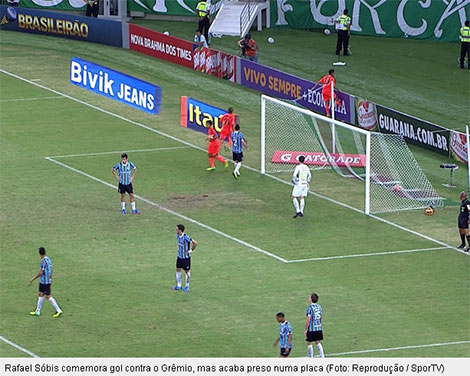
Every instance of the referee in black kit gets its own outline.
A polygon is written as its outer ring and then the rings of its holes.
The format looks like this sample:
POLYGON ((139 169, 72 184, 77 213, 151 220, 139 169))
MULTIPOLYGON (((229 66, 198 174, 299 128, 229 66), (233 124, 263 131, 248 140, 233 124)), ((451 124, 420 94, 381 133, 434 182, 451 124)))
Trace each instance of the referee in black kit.
POLYGON ((470 252, 470 240, 468 224, 469 224, 470 206, 470 202, 467 198, 467 195, 465 191, 460 192, 460 200, 461 200, 459 213, 458 220, 458 226, 462 244, 457 248, 462 249, 464 248, 465 252, 470 252), (469 246, 465 248, 465 240, 466 238, 469 246))

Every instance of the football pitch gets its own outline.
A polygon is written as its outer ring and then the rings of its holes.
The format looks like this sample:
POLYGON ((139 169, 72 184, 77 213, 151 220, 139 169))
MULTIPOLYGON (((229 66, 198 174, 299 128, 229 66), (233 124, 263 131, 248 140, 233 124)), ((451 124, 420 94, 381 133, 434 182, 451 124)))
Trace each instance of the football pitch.
MULTIPOLYGON (((260 93, 126 50, 52 38, 1 31, 1 190, 0 356, 5 357, 28 356, 55 357, 276 357, 279 351, 271 346, 279 331, 274 315, 282 310, 293 327, 294 356, 306 357, 303 329, 309 293, 318 292, 323 310, 325 356, 470 357, 469 257, 453 248, 459 240, 456 226, 459 190, 466 190, 467 172, 462 164, 455 174, 456 189, 450 190, 441 185, 449 178, 438 166, 447 159, 413 147, 414 155, 440 195, 446 198, 446 206, 429 218, 420 211, 371 216, 360 213, 361 201, 349 196, 341 179, 329 171, 316 171, 312 173, 311 193, 306 200, 305 217, 294 220, 289 174, 263 175, 259 172, 260 146, 260 93), (179 126, 179 99, 183 94, 223 108, 233 106, 240 117, 241 127, 250 145, 238 181, 219 162, 215 171, 207 172, 205 135, 179 126), (76 55, 162 86, 162 114, 154 117, 69 84, 69 66, 71 57, 76 55), (36 305, 37 284, 27 285, 39 266, 38 246, 44 246, 54 265, 54 281, 52 293, 65 313, 58 319, 52 319, 53 308, 45 301, 40 318, 28 314, 36 305), (121 215, 116 183, 110 171, 125 150, 138 169, 134 184, 140 215, 121 215), (174 292, 176 251, 175 225, 184 223, 187 233, 200 243, 192 258, 190 293, 174 292)), ((448 105, 462 100, 448 89, 448 105)))

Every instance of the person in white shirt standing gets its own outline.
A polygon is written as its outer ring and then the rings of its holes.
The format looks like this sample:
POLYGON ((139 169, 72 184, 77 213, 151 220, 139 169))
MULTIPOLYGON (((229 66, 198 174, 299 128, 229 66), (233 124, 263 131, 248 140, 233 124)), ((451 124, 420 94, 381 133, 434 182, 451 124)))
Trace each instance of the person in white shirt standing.
POLYGON ((305 204, 305 198, 307 195, 309 189, 309 185, 311 178, 311 174, 310 170, 307 165, 304 164, 305 158, 304 156, 299 156, 298 159, 299 163, 296 167, 294 171, 292 179, 294 186, 292 193, 292 198, 296 213, 292 218, 303 217, 303 215, 305 204), (298 198, 300 198, 300 206, 299 203, 298 198))

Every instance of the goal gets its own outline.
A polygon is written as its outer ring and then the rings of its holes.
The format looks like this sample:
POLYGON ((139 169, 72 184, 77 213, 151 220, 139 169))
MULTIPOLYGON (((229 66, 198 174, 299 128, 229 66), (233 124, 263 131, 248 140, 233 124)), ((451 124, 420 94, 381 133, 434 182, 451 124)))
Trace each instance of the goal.
POLYGON ((312 175, 311 191, 335 201, 357 208, 367 214, 372 214, 443 206, 443 200, 436 192, 418 164, 402 136, 372 132, 317 114, 288 102, 262 95, 261 102, 261 173, 266 174, 282 174, 288 180, 297 163, 297 158, 302 154, 305 158, 305 163, 318 173, 312 175))

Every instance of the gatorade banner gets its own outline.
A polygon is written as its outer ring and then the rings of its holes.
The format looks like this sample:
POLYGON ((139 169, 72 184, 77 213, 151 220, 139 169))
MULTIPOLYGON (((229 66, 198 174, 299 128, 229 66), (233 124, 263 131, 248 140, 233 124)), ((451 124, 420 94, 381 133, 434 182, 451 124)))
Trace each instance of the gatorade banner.
POLYGON ((345 154, 333 153, 328 155, 328 156, 320 152, 310 152, 288 151, 275 150, 271 160, 272 163, 285 164, 299 164, 298 159, 301 155, 305 157, 304 163, 307 165, 326 165, 333 164, 339 167, 366 167, 366 156, 362 154, 345 154))
POLYGON ((330 0, 326 1, 312 0, 271 0, 271 20, 272 26, 287 26, 299 29, 320 29, 329 28, 334 31, 334 21, 342 14, 344 9, 348 8, 351 19, 351 32, 364 35, 405 38, 413 38, 437 40, 447 42, 459 42, 459 30, 465 20, 470 19, 470 0, 425 0, 421 1, 411 0, 330 0))

